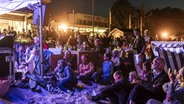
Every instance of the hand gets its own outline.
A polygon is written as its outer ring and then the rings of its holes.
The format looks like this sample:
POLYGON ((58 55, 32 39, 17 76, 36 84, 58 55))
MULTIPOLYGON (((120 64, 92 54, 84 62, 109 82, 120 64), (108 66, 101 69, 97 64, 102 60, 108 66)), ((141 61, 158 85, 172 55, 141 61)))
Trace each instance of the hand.
POLYGON ((176 77, 172 72, 169 76, 170 82, 173 83, 175 82, 173 81, 177 78, 176 77))

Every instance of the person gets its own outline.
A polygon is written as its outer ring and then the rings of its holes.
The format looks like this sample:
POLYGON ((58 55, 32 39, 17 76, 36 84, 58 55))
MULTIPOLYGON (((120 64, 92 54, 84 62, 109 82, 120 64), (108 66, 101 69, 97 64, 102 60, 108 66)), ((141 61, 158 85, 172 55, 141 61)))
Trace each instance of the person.
POLYGON ((68 37, 67 45, 71 46, 71 49, 74 50, 76 49, 77 43, 77 37, 76 39, 75 35, 73 31, 72 32, 69 38, 68 37))
POLYGON ((92 76, 95 71, 95 67, 94 64, 90 61, 88 55, 87 54, 83 54, 81 57, 81 61, 83 62, 79 65, 79 80, 83 83, 88 85, 92 85, 92 81, 91 83, 92 79, 93 81, 92 76))
POLYGON ((166 97, 164 101, 162 102, 159 101, 154 99, 149 99, 146 104, 183 104, 184 102, 184 98, 183 100, 184 93, 180 90, 184 89, 184 67, 179 70, 177 75, 174 74, 176 73, 172 73, 169 75, 170 81, 171 82, 166 83, 163 85, 163 89, 166 93, 166 97))
POLYGON ((0 98, 5 96, 9 90, 11 83, 12 85, 12 80, 10 79, 6 79, 8 80, 0 80, 0 98))
POLYGON ((128 80, 133 86, 137 84, 140 84, 141 82, 141 81, 136 71, 131 71, 129 74, 129 78, 128 79, 130 80, 128 80))
POLYGON ((134 66, 132 62, 131 64, 130 57, 128 57, 129 53, 130 52, 124 52, 126 51, 122 50, 120 52, 120 68, 124 73, 126 78, 128 78, 129 72, 133 70, 134 68, 134 66))
POLYGON ((127 99, 129 94, 130 89, 130 85, 128 81, 124 78, 123 73, 120 71, 116 71, 113 75, 113 77, 115 81, 116 82, 111 85, 107 86, 102 89, 100 93, 94 96, 93 96, 87 92, 86 91, 85 95, 88 100, 94 101, 98 101, 102 99, 109 98, 110 100, 113 104, 126 104, 127 99))
POLYGON ((121 64, 119 54, 117 50, 113 50, 112 53, 111 61, 113 62, 114 68, 115 71, 120 70, 121 64))
POLYGON ((88 41, 84 41, 82 44, 82 48, 81 46, 80 51, 90 51, 90 48, 87 42, 88 41))
POLYGON ((68 66, 69 66, 73 69, 71 70, 76 70, 76 68, 74 62, 73 55, 72 57, 71 51, 67 50, 64 52, 63 60, 64 59, 68 66))
POLYGON ((56 41, 56 40, 58 37, 58 35, 53 26, 52 25, 49 29, 46 39, 46 40, 50 40, 53 41, 51 40, 55 41, 56 41))
POLYGON ((105 53, 104 56, 104 61, 102 65, 102 70, 101 70, 99 74, 99 72, 95 72, 93 75, 94 78, 96 83, 98 83, 104 85, 108 85, 112 83, 112 78, 114 71, 113 64, 110 60, 111 56, 110 53, 105 53))
MULTIPOLYGON (((40 38, 36 36, 35 38, 34 36, 34 44, 33 44, 29 47, 29 51, 30 51, 35 47, 40 47, 40 38)), ((48 49, 48 48, 47 44, 43 41, 43 45, 42 43, 43 47, 43 49, 48 49)))
POLYGON ((100 39, 95 39, 94 43, 95 47, 95 51, 99 54, 104 54, 105 53, 105 49, 102 47, 100 39))
POLYGON ((26 61, 25 53, 24 46, 23 45, 19 45, 17 51, 15 53, 15 68, 18 69, 19 69, 19 66, 21 66, 21 63, 26 61))
POLYGON ((150 40, 149 32, 147 28, 145 31, 144 29, 144 36, 145 42, 149 42, 150 40))
POLYGON ((142 37, 140 33, 140 29, 135 29, 134 31, 134 35, 137 37, 135 39, 132 47, 134 55, 134 62, 135 66, 138 64, 142 64, 142 63, 144 60, 144 55, 145 45, 145 41, 143 37, 142 37))
POLYGON ((62 60, 58 60, 58 62, 57 66, 54 70, 54 72, 56 72, 59 77, 59 82, 57 82, 57 87, 61 89, 59 90, 65 91, 63 92, 67 92, 72 95, 73 95, 74 91, 73 89, 77 84, 77 79, 74 75, 71 68, 69 67, 65 61, 66 60, 60 59, 62 60))
POLYGON ((31 65, 33 66, 32 69, 28 69, 27 71, 29 72, 26 72, 31 74, 26 74, 26 75, 29 80, 29 87, 30 87, 32 91, 40 92, 41 91, 40 84, 43 87, 47 86, 46 85, 46 84, 45 80, 43 85, 42 83, 38 84, 38 81, 39 83, 40 79, 42 79, 41 77, 42 73, 44 75, 49 71, 50 63, 49 64, 50 57, 53 53, 48 50, 43 50, 43 62, 40 61, 40 52, 39 47, 35 46, 30 53, 30 55, 28 59, 29 60, 25 60, 27 61, 23 63, 22 64, 21 68, 23 68, 27 66, 29 67, 31 65), (41 70, 41 64, 43 64, 43 70, 41 70))
POLYGON ((40 46, 40 42, 39 37, 34 37, 34 44, 29 47, 30 51, 31 50, 35 47, 39 47, 40 46))
POLYGON ((160 101, 162 101, 165 97, 165 93, 162 88, 162 85, 165 83, 169 82, 169 77, 167 73, 165 73, 164 68, 165 64, 165 60, 162 58, 158 57, 154 59, 152 63, 151 67, 153 71, 154 72, 150 73, 148 80, 148 86, 144 86, 143 84, 138 85, 134 85, 136 86, 131 90, 129 97, 129 99, 127 103, 132 104, 145 104, 147 101, 148 100, 152 98, 156 99, 160 101))

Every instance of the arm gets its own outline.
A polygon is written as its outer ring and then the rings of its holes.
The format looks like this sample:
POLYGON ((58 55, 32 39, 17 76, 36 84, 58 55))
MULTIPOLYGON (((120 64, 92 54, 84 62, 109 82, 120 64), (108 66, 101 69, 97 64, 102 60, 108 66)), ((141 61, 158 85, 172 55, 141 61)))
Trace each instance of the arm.
POLYGON ((90 62, 89 65, 89 70, 84 72, 86 73, 83 75, 91 75, 94 71, 95 73, 95 68, 92 62, 90 62))
POLYGON ((79 74, 82 75, 83 75, 83 68, 81 63, 79 66, 79 74))
POLYGON ((66 66, 64 70, 64 73, 67 75, 65 77, 61 79, 61 81, 65 81, 69 79, 71 76, 72 78, 71 74, 72 76, 71 72, 71 68, 67 66, 66 66))

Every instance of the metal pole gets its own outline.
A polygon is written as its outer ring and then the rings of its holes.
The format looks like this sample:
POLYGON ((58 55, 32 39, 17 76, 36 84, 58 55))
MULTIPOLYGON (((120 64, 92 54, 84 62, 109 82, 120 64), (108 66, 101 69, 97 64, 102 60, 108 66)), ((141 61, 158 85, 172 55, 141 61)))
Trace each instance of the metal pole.
POLYGON ((92 31, 94 37, 94 0, 92 0, 92 31))
POLYGON ((131 14, 129 14, 129 29, 133 28, 131 26, 131 14))
POLYGON ((42 0, 40 0, 40 26, 39 27, 40 33, 39 37, 40 35, 40 61, 41 67, 40 72, 42 77, 43 75, 43 62, 42 64, 43 60, 43 47, 42 42, 43 44, 42 39, 43 37, 42 36, 43 34, 42 29, 43 31, 42 27, 43 23, 42 25, 42 0))
POLYGON ((75 30, 75 10, 73 8, 73 30, 75 30))
POLYGON ((109 10, 109 34, 111 31, 111 25, 112 21, 111 14, 111 7, 109 10))

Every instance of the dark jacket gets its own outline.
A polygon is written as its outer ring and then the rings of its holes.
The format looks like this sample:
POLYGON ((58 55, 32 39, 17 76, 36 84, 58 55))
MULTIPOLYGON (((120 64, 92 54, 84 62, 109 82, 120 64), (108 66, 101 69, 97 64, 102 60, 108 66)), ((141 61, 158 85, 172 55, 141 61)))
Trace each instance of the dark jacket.
POLYGON ((162 90, 162 85, 168 82, 169 82, 169 78, 168 74, 163 71, 164 72, 161 72, 154 80, 154 76, 152 72, 150 75, 148 83, 147 81, 147 86, 142 85, 144 86, 144 87, 156 95, 159 99, 159 100, 163 100, 164 99, 166 95, 163 89, 162 90))

